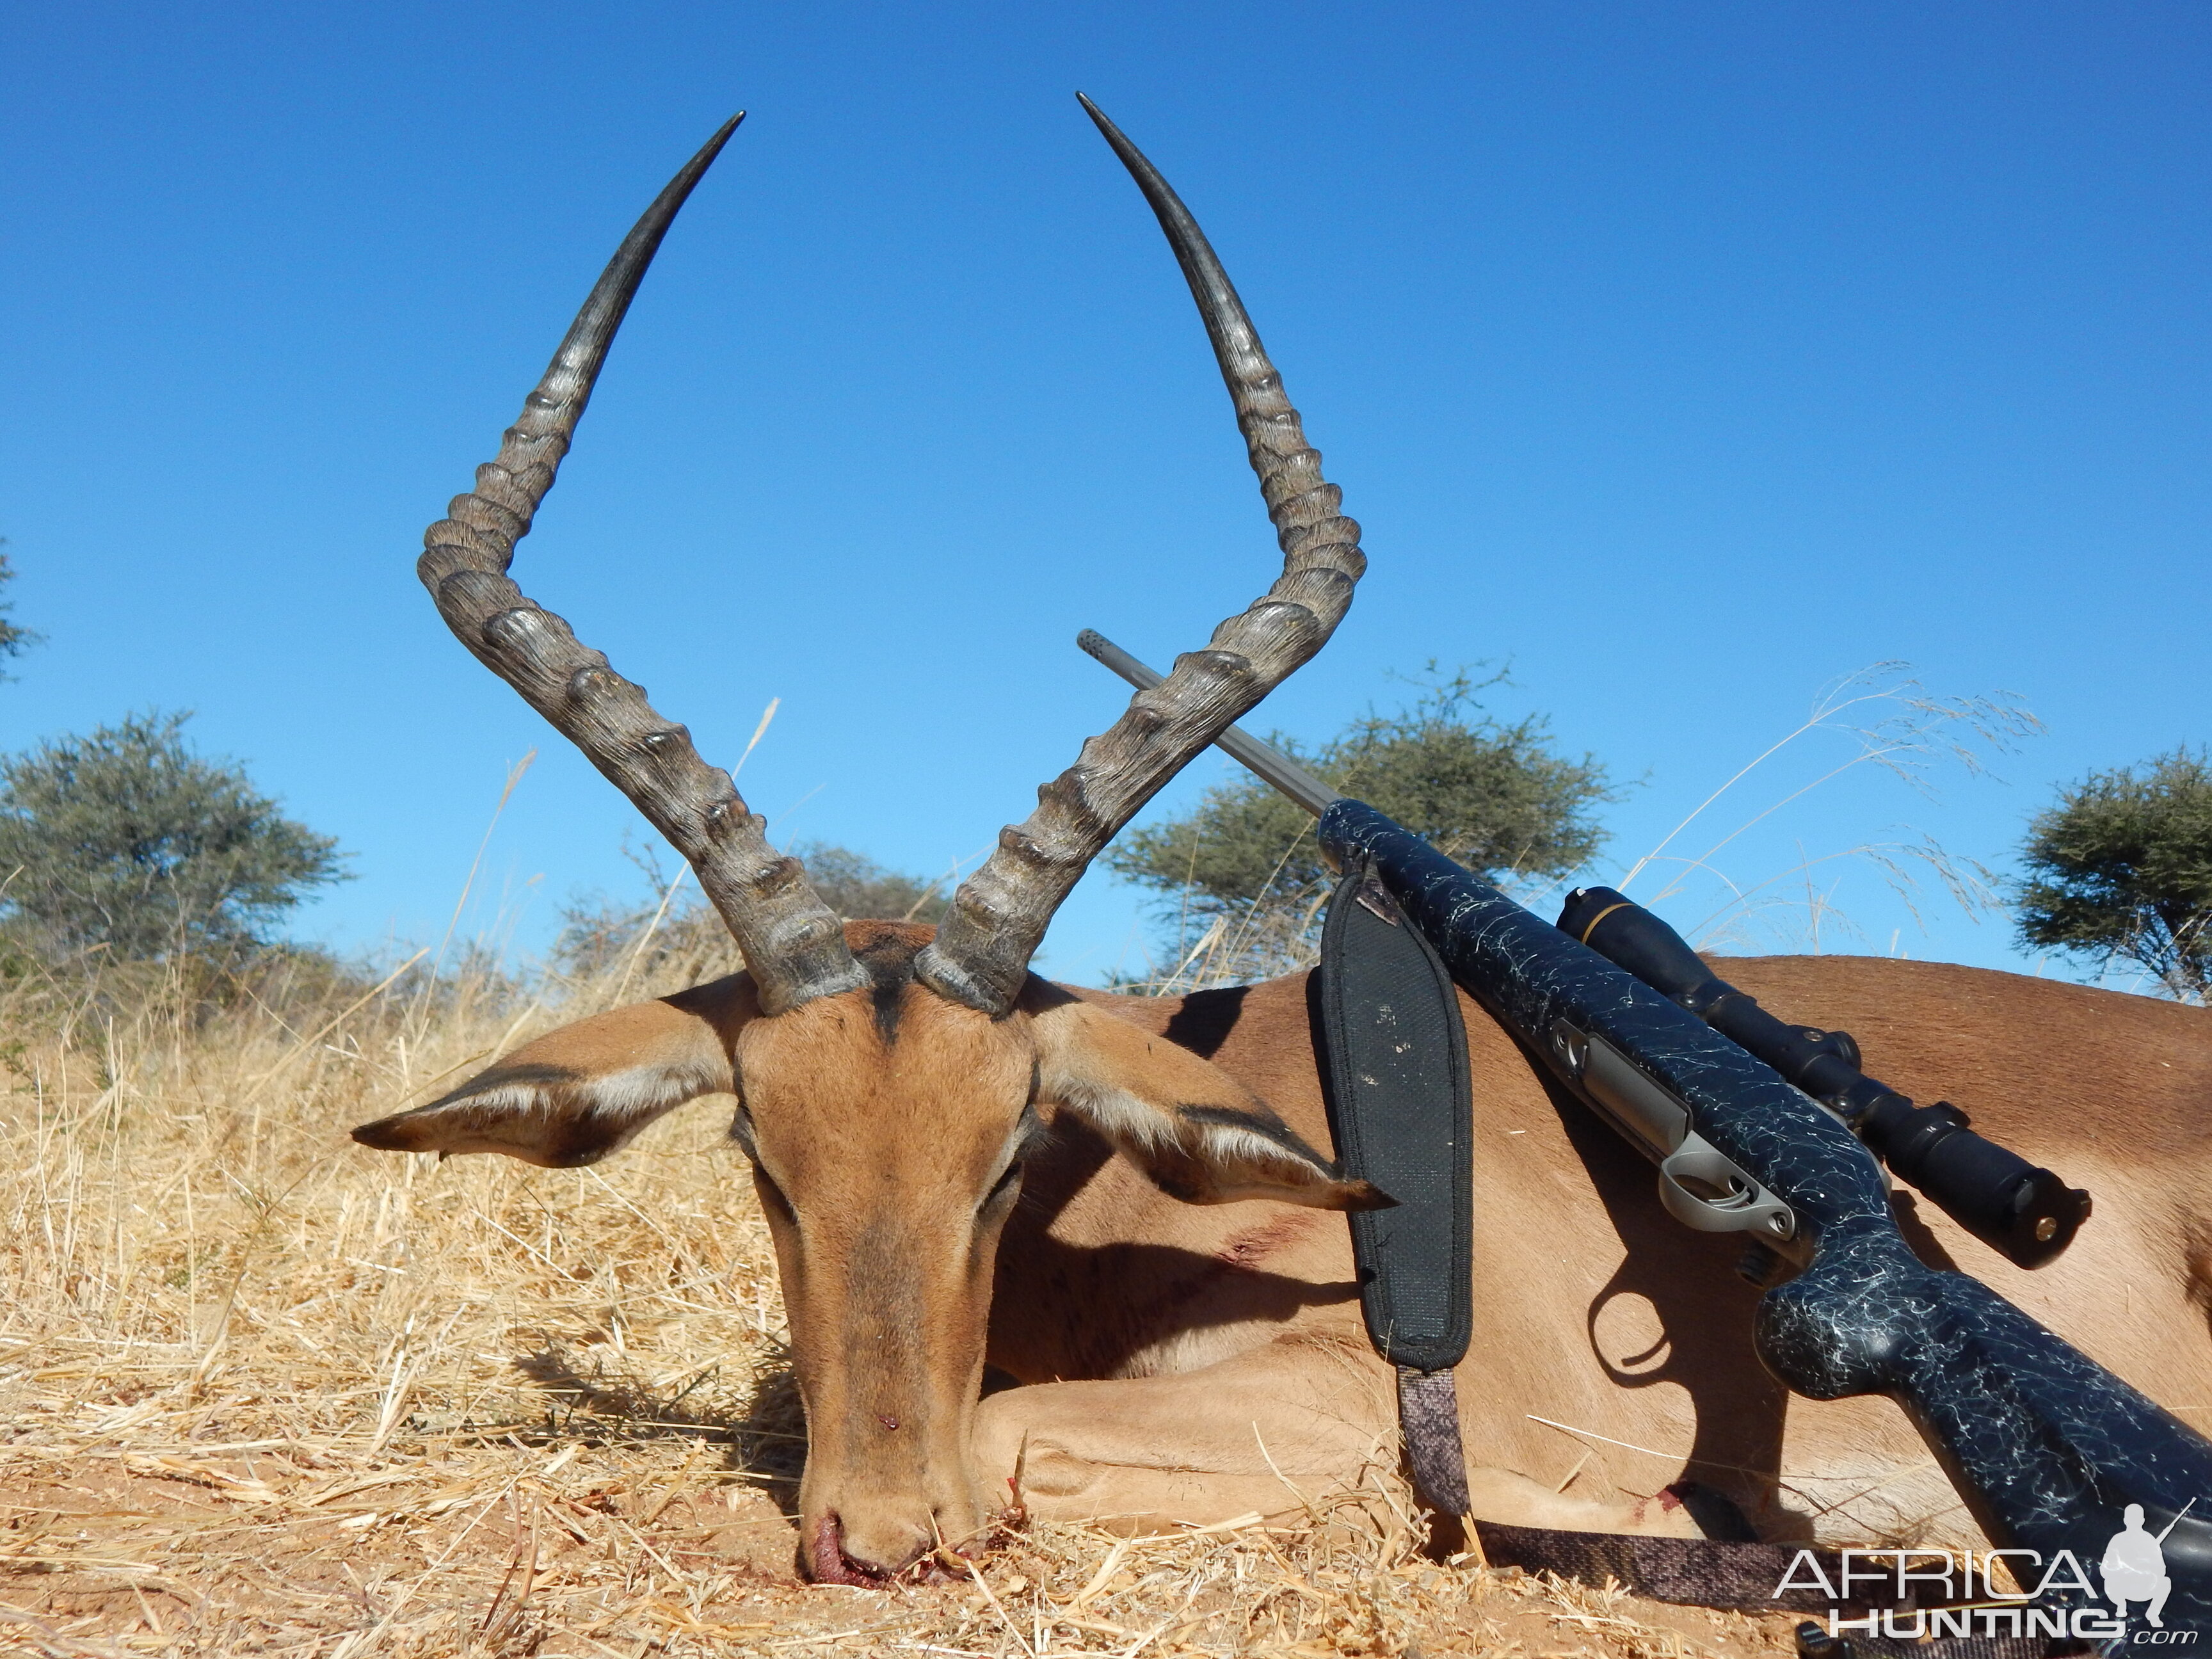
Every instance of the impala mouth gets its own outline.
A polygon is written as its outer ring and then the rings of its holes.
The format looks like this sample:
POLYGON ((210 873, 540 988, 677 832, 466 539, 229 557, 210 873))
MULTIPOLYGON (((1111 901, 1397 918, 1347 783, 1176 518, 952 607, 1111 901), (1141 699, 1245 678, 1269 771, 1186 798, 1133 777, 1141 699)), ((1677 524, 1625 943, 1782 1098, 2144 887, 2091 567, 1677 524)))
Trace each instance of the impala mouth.
POLYGON ((833 1511, 817 1521, 806 1534, 801 1564, 805 1576, 813 1583, 884 1590, 900 1584, 913 1585, 942 1584, 957 1581, 962 1576, 952 1570, 953 1560, 965 1561, 977 1553, 975 1543, 923 1551, 899 1569, 886 1571, 854 1559, 844 1551, 842 1518, 833 1511))
POLYGON ((948 1583, 955 1577, 939 1558, 943 1552, 924 1551, 900 1568, 887 1571, 854 1559, 844 1552, 842 1519, 833 1511, 817 1522, 809 1534, 804 1561, 808 1577, 816 1583, 881 1589, 900 1583, 913 1584, 948 1583))
POLYGON ((861 1588, 879 1589, 887 1586, 892 1576, 854 1561, 843 1552, 842 1519, 833 1511, 818 1519, 807 1534, 802 1562, 807 1578, 817 1583, 841 1584, 861 1588))

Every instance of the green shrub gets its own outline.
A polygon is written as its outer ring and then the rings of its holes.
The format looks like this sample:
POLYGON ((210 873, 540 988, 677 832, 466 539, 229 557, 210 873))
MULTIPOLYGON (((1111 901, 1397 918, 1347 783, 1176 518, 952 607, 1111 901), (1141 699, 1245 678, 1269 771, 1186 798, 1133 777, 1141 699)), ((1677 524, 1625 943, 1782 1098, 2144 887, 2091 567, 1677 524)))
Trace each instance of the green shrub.
MULTIPOLYGON (((671 895, 666 902, 625 903, 599 896, 570 903, 562 912, 563 926, 551 953, 555 971, 572 980, 617 973, 625 991, 638 985, 701 982, 742 967, 742 957, 720 915, 689 882, 688 872, 676 890, 649 856, 635 855, 653 887, 671 895)), ((812 887, 831 909, 845 919, 884 919, 935 924, 949 907, 949 886, 890 870, 860 854, 835 844, 806 842, 790 848, 804 862, 812 887)))
MULTIPOLYGON (((13 600, 0 600, 0 658, 19 655, 40 640, 42 636, 9 620, 13 610, 13 600)), ((6 554, 0 552, 0 591, 3 591, 14 580, 15 574, 6 554)))
POLYGON ((2200 1004, 2212 1000, 2212 769, 2204 752, 2184 747, 2151 760, 2143 769, 2124 768, 2093 774, 2081 784, 2061 791, 2058 804, 2034 818, 2021 854, 2028 872, 2017 894, 2020 937, 2023 945, 2070 952, 2106 970, 2117 961, 2130 961, 2154 975, 2172 995, 2200 1004))
MULTIPOLYGON (((1591 860, 1605 841, 1594 809, 1615 797, 1602 766, 1589 755, 1575 760, 1553 752, 1546 721, 1534 716, 1508 726, 1480 713, 1477 696, 1495 680, 1476 684, 1463 672, 1440 679, 1431 667, 1416 702, 1390 715, 1369 712, 1316 751, 1276 733, 1271 739, 1334 787, 1398 819, 1455 860, 1492 878, 1561 876, 1591 860)), ((1253 962, 1235 951, 1239 974, 1294 966, 1334 878, 1320 857, 1312 817, 1256 779, 1241 778, 1208 790, 1190 812, 1127 834, 1105 854, 1107 866, 1172 904, 1187 935, 1191 917, 1234 925, 1238 935, 1272 941, 1253 962)))
POLYGON ((80 736, 54 738, 0 762, 0 866, 7 930, 17 945, 46 962, 72 960, 95 951, 115 962, 146 962, 189 954, 229 960, 266 946, 274 924, 312 890, 342 878, 337 842, 283 815, 276 802, 256 791, 241 766, 195 755, 181 736, 189 714, 147 714, 80 736))

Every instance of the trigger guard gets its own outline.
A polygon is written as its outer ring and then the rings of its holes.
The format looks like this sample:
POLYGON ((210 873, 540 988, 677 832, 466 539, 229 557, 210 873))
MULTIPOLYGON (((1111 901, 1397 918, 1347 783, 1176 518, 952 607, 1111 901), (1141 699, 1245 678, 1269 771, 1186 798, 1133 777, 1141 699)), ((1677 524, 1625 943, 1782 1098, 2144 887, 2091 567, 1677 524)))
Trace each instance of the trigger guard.
POLYGON ((1789 1239, 1796 1232, 1793 1212, 1715 1148, 1692 1133, 1659 1165, 1659 1194, 1662 1206, 1675 1220, 1693 1230, 1709 1232, 1749 1231, 1768 1238, 1789 1239), (1682 1183, 1685 1176, 1729 1193, 1731 1196, 1717 1200, 1703 1198, 1682 1183))

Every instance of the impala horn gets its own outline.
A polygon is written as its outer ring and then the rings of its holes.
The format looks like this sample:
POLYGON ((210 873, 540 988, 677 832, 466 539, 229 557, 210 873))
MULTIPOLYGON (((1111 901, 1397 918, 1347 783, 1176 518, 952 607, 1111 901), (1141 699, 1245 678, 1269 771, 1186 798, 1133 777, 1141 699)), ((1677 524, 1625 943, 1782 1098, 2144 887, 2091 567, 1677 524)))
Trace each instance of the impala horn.
POLYGON ((1085 742, 1074 765, 1038 791, 1038 807, 1024 823, 1005 829, 988 860, 958 888, 947 917, 916 962, 916 976, 942 995, 997 1016, 1011 1009, 1052 916, 1093 859, 1164 785, 1325 643, 1344 615, 1365 563, 1356 522, 1340 514, 1340 491, 1322 481, 1319 460, 1234 289, 1194 220, 1152 165, 1086 96, 1077 96, 1152 205, 1189 284, 1212 343, 1285 557, 1283 574, 1259 600, 1216 629, 1206 649, 1179 656, 1164 682, 1133 697, 1127 711, 1107 732, 1085 742))
POLYGON ((475 489, 452 501, 448 517, 429 526, 417 572, 456 637, 577 746, 686 858, 743 951, 765 1012, 773 1013, 868 982, 848 948, 839 919, 812 890, 799 861, 775 852, 726 772, 702 761, 686 729, 656 713, 641 689, 615 673, 605 655, 580 643, 565 621, 525 597, 506 572, 568 447, 610 344, 672 221, 743 118, 740 112, 693 156, 641 217, 602 274, 494 461, 477 470, 475 489))

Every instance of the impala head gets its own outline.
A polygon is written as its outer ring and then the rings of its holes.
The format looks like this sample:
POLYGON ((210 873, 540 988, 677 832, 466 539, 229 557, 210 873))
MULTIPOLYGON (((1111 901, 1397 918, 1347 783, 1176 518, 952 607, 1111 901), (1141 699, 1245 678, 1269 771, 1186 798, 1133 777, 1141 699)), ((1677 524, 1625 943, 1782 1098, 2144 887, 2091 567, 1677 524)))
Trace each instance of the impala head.
POLYGON ((459 639, 583 750, 685 856, 744 953, 746 972, 666 999, 579 1021, 529 1045, 442 1099, 355 1131, 363 1144, 391 1151, 497 1152, 556 1168, 596 1162, 683 1101, 724 1091, 739 1100, 733 1127, 774 1234, 811 1442, 801 1497, 802 1566, 816 1578, 870 1583, 982 1531, 1007 1497, 979 1490, 968 1459, 999 1235, 1018 1196, 1024 1156, 1063 1113, 1090 1125, 1175 1197, 1199 1204, 1261 1197, 1346 1210, 1382 1201, 1364 1183, 1349 1182, 1224 1073, 1034 977, 1027 967, 1053 914, 1097 853, 1175 773, 1323 644, 1346 609, 1364 557, 1233 289, 1192 218, 1149 162, 1086 99, 1084 105, 1154 208, 1198 301, 1285 557, 1281 578, 1083 750, 957 894, 940 928, 838 921, 793 860, 777 854, 731 781, 559 619, 526 598, 505 573, 569 442, 611 340, 669 223, 738 125, 726 125, 659 196, 604 273, 496 458, 428 533, 418 571, 459 639))

